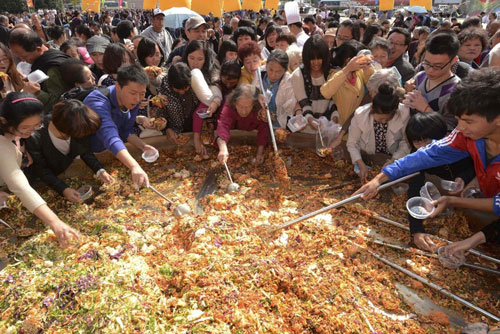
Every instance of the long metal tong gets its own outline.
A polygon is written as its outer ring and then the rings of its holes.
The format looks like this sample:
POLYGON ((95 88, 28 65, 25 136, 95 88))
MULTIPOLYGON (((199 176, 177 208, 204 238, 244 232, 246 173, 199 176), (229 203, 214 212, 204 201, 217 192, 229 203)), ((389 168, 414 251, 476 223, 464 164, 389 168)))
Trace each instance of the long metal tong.
MULTIPOLYGON (((375 219, 387 223, 405 230, 409 231, 409 227, 395 221, 382 216, 377 215, 371 216, 375 219)), ((486 260, 499 264, 500 264, 500 260, 496 258, 483 253, 474 249, 470 249, 469 252, 470 253, 475 255, 486 260)), ((443 238, 434 235, 430 235, 433 239, 437 240, 451 244, 452 242, 443 238)))
MULTIPOLYGON (((438 258, 437 254, 431 253, 416 249, 413 249, 407 246, 394 244, 382 240, 374 239, 366 239, 378 245, 379 245, 412 253, 429 257, 438 258)), ((480 270, 491 273, 496 275, 500 275, 500 271, 487 267, 466 262, 462 266, 468 267, 474 269, 480 270)))
POLYGON ((374 257, 388 265, 398 270, 428 286, 449 297, 453 299, 463 305, 473 310, 478 312, 487 317, 497 322, 500 321, 499 317, 471 303, 465 299, 459 296, 454 294, 448 290, 444 288, 439 285, 432 282, 426 278, 422 277, 411 271, 390 261, 367 248, 349 240, 347 240, 351 243, 365 250, 374 257))
MULTIPOLYGON (((341 201, 335 203, 312 212, 300 217, 296 218, 291 221, 275 227, 267 225, 263 226, 257 228, 257 233, 269 235, 271 235, 282 229, 287 228, 298 223, 313 217, 317 215, 330 210, 351 202, 361 198, 362 193, 350 197, 341 201), (268 230, 262 230, 266 228, 268 230)), ((382 190, 393 185, 409 179, 419 174, 418 172, 405 176, 401 178, 384 184, 379 186, 377 190, 382 190)))

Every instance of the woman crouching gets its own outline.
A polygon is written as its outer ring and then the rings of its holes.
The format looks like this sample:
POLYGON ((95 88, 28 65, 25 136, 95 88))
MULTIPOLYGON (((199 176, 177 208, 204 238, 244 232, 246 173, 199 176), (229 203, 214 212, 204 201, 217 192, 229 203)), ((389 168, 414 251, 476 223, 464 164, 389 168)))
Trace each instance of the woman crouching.
POLYGON ((266 118, 263 113, 262 96, 257 88, 249 84, 240 84, 229 97, 223 108, 218 122, 216 143, 219 149, 218 160, 223 164, 227 162, 229 155, 227 146, 230 136, 230 130, 235 129, 248 131, 257 130, 257 152, 255 160, 256 164, 261 164, 264 160, 264 149, 267 143, 270 134, 268 124, 264 121, 266 118))

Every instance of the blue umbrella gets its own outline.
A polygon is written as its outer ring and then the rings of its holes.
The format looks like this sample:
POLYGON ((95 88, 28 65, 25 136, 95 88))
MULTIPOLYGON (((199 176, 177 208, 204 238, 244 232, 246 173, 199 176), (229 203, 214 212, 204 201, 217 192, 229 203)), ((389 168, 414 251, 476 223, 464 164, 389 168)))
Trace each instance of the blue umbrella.
POLYGON ((200 16, 199 14, 185 7, 173 7, 169 9, 164 11, 163 10, 164 18, 164 23, 165 27, 176 29, 177 28, 182 27, 183 20, 187 19, 194 16, 200 16))
POLYGON ((422 6, 412 6, 407 8, 407 11, 415 13, 423 14, 428 12, 426 8, 422 6))

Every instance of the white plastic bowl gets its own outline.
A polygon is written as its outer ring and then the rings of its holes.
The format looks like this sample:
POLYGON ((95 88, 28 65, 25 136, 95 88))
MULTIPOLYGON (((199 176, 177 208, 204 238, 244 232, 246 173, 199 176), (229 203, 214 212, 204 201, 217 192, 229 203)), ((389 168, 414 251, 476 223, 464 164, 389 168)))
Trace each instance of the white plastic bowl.
POLYGON ((396 195, 401 195, 405 194, 408 190, 409 189, 409 185, 406 183, 399 183, 397 184, 396 184, 391 187, 393 191, 396 195))
POLYGON ((92 196, 93 190, 92 192, 92 187, 89 185, 85 185, 76 190, 79 192, 81 200, 84 201, 88 199, 92 196))
POLYGON ((417 219, 425 219, 429 217, 433 213, 435 209, 434 207, 428 199, 423 197, 413 197, 407 201, 406 206, 408 211, 411 216, 417 219))
POLYGON ((143 152, 142 157, 146 162, 151 163, 155 162, 158 158, 159 157, 159 153, 158 150, 154 149, 155 150, 147 150, 143 152))
POLYGON ((196 112, 198 116, 202 119, 205 119, 210 117, 210 114, 206 111, 208 111, 208 108, 203 108, 201 109, 196 112))
POLYGON ((19 62, 17 66, 17 69, 19 73, 25 77, 26 77, 30 74, 31 70, 31 64, 30 64, 26 62, 19 62))
POLYGON ((426 182, 422 187, 420 190, 420 196, 429 200, 429 201, 433 201, 438 200, 441 196, 441 195, 437 187, 431 182, 426 182))
POLYGON ((49 78, 44 72, 40 70, 36 70, 28 75, 27 78, 29 81, 39 83, 39 84, 43 82, 49 78))
POLYGON ((440 246, 437 251, 438 255, 438 258, 440 261, 446 268, 455 269, 459 267, 465 263, 465 255, 461 254, 455 254, 451 256, 447 256, 445 253, 445 246, 440 246))
POLYGON ((464 183, 462 182, 458 182, 445 180, 441 180, 441 187, 445 190, 449 192, 458 192, 464 189, 464 183))
POLYGON ((306 118, 301 115, 298 115, 291 117, 288 122, 288 126, 291 131, 294 132, 300 131, 306 127, 308 123, 307 122, 306 118))

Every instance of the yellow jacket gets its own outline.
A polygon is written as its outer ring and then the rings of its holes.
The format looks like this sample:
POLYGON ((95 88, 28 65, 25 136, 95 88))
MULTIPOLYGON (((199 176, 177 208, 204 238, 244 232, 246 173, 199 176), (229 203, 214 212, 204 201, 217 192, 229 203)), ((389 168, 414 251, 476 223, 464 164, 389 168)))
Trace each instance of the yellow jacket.
POLYGON ((352 114, 359 106, 365 94, 365 85, 375 70, 373 66, 371 66, 363 70, 359 70, 355 72, 355 76, 356 80, 354 85, 349 82, 343 70, 335 70, 331 72, 326 83, 322 85, 320 90, 322 95, 327 99, 331 98, 334 102, 336 104, 339 115, 339 124, 342 125, 347 121, 352 114))
MULTIPOLYGON (((245 83, 248 84, 253 84, 260 88, 256 76, 247 71, 243 65, 241 68, 241 76, 239 80, 238 85, 245 83)), ((262 60, 260 65, 261 71, 265 71, 266 60, 262 60)))
POLYGON ((242 65, 241 72, 241 76, 239 80, 238 85, 243 84, 253 84, 254 76, 254 75, 247 71, 245 67, 243 66, 242 65))

